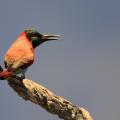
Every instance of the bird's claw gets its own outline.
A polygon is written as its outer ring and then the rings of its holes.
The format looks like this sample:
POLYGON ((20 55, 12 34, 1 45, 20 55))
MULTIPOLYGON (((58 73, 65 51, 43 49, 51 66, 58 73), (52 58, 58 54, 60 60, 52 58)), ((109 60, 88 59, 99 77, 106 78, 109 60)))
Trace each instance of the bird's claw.
POLYGON ((25 79, 25 76, 19 76, 14 74, 13 76, 12 74, 12 77, 18 79, 18 80, 22 80, 25 79))

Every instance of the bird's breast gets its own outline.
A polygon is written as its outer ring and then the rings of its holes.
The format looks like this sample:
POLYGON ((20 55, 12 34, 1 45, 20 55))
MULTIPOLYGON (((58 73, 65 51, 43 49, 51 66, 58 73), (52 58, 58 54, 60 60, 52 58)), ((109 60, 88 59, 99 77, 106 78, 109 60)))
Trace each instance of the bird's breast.
POLYGON ((8 50, 5 55, 5 59, 4 57, 5 63, 6 61, 8 65, 10 65, 15 68, 21 66, 21 65, 25 65, 33 62, 34 60, 34 53, 33 48, 31 44, 27 39, 26 37, 22 36, 20 36, 12 45, 8 50))

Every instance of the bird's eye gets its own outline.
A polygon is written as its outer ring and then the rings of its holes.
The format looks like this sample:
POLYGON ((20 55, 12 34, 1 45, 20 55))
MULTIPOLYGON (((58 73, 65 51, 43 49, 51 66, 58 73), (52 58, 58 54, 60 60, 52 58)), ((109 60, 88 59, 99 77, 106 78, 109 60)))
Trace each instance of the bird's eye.
POLYGON ((37 33, 32 33, 31 32, 30 37, 38 37, 41 36, 37 33))
POLYGON ((31 33, 27 33, 27 37, 30 38, 36 37, 39 38, 40 36, 40 34, 38 33, 33 33, 35 32, 31 33))
POLYGON ((30 34, 30 37, 35 37, 37 35, 34 34, 30 34))

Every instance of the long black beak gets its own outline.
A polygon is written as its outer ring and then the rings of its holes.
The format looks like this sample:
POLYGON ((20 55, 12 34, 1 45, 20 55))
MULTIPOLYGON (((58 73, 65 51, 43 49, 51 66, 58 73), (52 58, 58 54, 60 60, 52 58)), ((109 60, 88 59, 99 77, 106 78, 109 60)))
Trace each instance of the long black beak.
POLYGON ((43 34, 42 39, 46 41, 55 40, 59 40, 60 39, 60 35, 52 34, 48 34, 50 35, 44 35, 43 34))

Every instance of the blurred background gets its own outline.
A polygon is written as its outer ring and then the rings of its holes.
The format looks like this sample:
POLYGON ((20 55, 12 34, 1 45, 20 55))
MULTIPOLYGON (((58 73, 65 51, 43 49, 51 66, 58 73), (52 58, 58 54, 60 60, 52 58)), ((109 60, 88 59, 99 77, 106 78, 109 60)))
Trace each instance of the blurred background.
MULTIPOLYGON (((6 51, 13 42, 24 29, 32 27, 37 29, 41 33, 53 33, 62 35, 61 41, 55 41, 47 42, 40 46, 36 50, 35 63, 29 69, 27 73, 27 78, 34 80, 39 83, 48 88, 55 93, 60 96, 62 96, 76 105, 86 108, 91 114, 95 120, 99 120, 103 119, 105 120, 120 119, 120 79, 120 26, 120 1, 118 0, 60 0, 9 0, 1 0, 0 3, 0 63, 3 64, 3 57, 6 51)), ((40 119, 45 120, 58 120, 58 117, 47 112, 42 108, 30 102, 27 102, 23 100, 8 86, 7 81, 0 81, 0 119, 3 120, 36 120, 40 119)))

